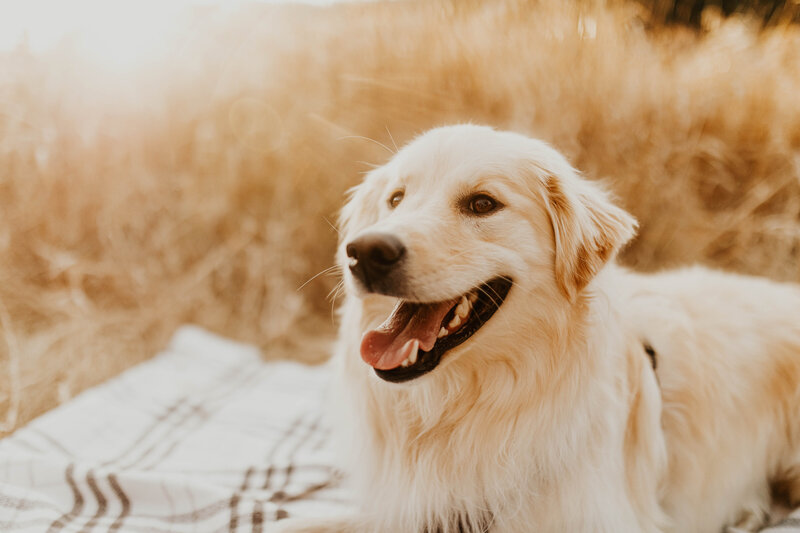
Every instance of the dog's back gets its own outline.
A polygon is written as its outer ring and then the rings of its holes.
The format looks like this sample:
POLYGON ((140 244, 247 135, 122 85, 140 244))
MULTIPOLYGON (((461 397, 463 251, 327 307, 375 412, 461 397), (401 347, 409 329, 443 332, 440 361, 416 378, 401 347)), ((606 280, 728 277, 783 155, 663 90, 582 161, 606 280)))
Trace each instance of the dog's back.
POLYGON ((676 521, 674 531, 713 531, 716 524, 738 522, 745 526, 760 522, 770 501, 770 482, 779 482, 783 495, 794 505, 800 504, 800 329, 800 286, 697 268, 691 268, 651 275, 624 274, 619 286, 629 300, 623 311, 633 334, 652 347, 663 401, 662 424, 669 454, 664 508, 676 521))

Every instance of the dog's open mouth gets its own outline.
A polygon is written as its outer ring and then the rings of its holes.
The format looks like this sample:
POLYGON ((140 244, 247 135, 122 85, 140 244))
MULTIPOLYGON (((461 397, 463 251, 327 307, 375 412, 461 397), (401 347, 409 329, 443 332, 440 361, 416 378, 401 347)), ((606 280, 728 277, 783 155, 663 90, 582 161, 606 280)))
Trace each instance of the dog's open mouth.
POLYGON ((499 308, 505 299, 513 282, 506 277, 497 277, 475 288, 458 298, 442 302, 423 303, 400 301, 389 316, 377 329, 366 332, 361 341, 361 355, 363 360, 374 368, 378 377, 391 382, 402 382, 414 379, 431 371, 437 367, 446 352, 462 344, 479 330, 499 308))

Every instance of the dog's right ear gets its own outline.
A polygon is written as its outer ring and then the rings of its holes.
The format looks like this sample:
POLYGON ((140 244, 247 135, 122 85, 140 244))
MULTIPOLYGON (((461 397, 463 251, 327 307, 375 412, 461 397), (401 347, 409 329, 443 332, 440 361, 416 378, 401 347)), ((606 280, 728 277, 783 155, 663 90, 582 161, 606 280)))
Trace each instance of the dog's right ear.
POLYGON ((562 178, 551 175, 544 177, 545 200, 546 208, 552 224, 555 242, 555 273, 557 283, 568 300, 574 301, 577 295, 594 277, 605 264, 615 256, 619 249, 635 235, 637 222, 631 215, 611 202, 606 192, 595 184, 581 177, 573 170, 570 175, 562 178))
POLYGON ((346 192, 347 200, 340 212, 338 220, 338 233, 340 241, 353 235, 357 231, 373 224, 378 221, 380 210, 380 195, 383 189, 381 185, 382 177, 370 172, 363 182, 353 187, 346 192))

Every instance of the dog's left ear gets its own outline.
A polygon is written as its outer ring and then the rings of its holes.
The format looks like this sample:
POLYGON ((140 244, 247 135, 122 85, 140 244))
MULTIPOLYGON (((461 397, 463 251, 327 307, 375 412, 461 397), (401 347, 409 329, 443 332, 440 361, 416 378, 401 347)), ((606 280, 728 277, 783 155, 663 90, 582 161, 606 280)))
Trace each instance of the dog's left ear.
POLYGON ((593 183, 574 175, 564 179, 553 176, 546 177, 544 181, 547 210, 553 227, 555 240, 555 273, 557 282, 567 298, 572 301, 608 261, 612 259, 623 245, 635 235, 637 222, 631 215, 611 202, 606 192, 593 183))

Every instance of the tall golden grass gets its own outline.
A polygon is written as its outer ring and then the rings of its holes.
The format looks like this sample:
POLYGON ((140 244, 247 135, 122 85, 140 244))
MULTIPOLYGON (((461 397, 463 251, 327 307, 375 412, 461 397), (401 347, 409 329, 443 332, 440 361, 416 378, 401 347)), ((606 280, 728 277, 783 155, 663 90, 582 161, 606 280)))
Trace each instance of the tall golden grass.
POLYGON ((549 140, 591 177, 606 180, 641 223, 640 238, 623 254, 625 263, 645 270, 696 262, 787 280, 800 280, 800 32, 793 26, 761 31, 755 21, 704 14, 704 31, 653 27, 637 4, 507 0, 499 2, 428 2, 299 7, 254 7, 241 12, 197 10, 157 61, 136 72, 104 71, 67 50, 38 56, 19 51, 0 57, 0 399, 6 432, 79 392, 156 353, 179 324, 189 322, 263 347, 268 356, 319 361, 333 330, 330 293, 337 281, 335 273, 304 282, 331 265, 337 235, 331 224, 347 190, 373 165, 386 161, 395 147, 428 127, 469 120, 524 132, 549 140))

